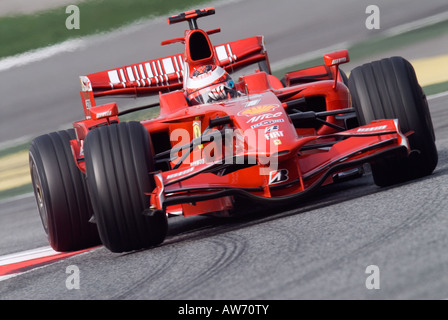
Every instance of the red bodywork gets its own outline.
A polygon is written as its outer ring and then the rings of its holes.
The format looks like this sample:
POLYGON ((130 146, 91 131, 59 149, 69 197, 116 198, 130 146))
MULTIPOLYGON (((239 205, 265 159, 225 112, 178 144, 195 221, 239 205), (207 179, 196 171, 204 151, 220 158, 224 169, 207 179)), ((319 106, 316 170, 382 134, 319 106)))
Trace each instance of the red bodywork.
POLYGON ((78 138, 71 142, 75 159, 80 169, 85 172, 82 145, 89 131, 99 126, 110 125, 120 120, 116 103, 97 105, 96 98, 117 95, 159 95, 160 116, 141 122, 149 132, 156 152, 155 159, 169 158, 167 166, 151 173, 155 181, 155 188, 151 194, 151 210, 163 210, 168 213, 180 213, 186 216, 215 212, 226 214, 234 209, 236 199, 247 199, 259 203, 282 203, 300 198, 320 186, 332 183, 335 179, 381 157, 407 154, 409 150, 408 140, 400 131, 397 120, 381 120, 360 128, 356 124, 356 115, 351 106, 351 98, 338 66, 349 61, 348 52, 344 50, 324 55, 324 65, 286 73, 282 82, 271 74, 263 37, 254 37, 213 46, 208 36, 220 30, 203 31, 197 28, 196 18, 214 13, 210 8, 168 18, 169 24, 188 20, 191 29, 186 31, 183 37, 162 42, 163 45, 178 42, 186 44, 184 53, 112 69, 81 77, 82 89, 81 93, 86 119, 73 124, 78 138), (182 89, 184 75, 204 64, 214 64, 222 67, 231 74, 245 67, 256 64, 265 67, 235 79, 235 88, 242 93, 240 97, 197 106, 189 106, 182 89), (220 145, 209 136, 225 137, 226 132, 233 134, 230 145, 220 145), (170 147, 160 150, 158 138, 171 136, 170 147), (190 139, 186 141, 176 136, 176 132, 187 132, 190 139), (188 156, 183 160, 186 151, 188 156))

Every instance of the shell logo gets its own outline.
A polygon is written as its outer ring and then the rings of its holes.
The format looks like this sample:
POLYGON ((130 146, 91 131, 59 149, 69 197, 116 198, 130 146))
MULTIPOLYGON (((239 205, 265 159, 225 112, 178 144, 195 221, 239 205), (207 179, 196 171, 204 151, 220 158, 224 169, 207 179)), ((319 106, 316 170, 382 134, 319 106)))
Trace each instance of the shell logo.
POLYGON ((243 110, 238 113, 238 115, 243 115, 250 116, 267 112, 275 110, 277 107, 278 109, 278 105, 259 105, 261 106, 256 106, 246 109, 243 110))

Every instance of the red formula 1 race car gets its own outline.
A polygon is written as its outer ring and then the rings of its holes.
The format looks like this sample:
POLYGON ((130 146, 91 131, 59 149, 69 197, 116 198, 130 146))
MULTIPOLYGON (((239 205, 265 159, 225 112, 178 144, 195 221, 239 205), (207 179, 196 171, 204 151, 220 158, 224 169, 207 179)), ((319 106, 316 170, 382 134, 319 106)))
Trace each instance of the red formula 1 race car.
POLYGON ((347 177, 360 175, 364 164, 370 164, 375 183, 381 187, 432 174, 438 158, 428 105, 411 64, 402 58, 395 57, 363 65, 352 70, 349 81, 339 65, 350 61, 347 50, 324 54, 324 65, 287 73, 281 80, 272 75, 263 37, 253 37, 213 46, 209 37, 220 29, 205 31, 198 28, 197 19, 215 13, 213 8, 186 12, 167 19, 169 24, 186 21, 190 24, 183 37, 164 41, 162 45, 181 42, 186 47, 183 53, 82 76, 81 81, 85 119, 74 123, 73 129, 40 136, 33 141, 30 148, 30 166, 34 190, 43 224, 53 248, 59 251, 77 250, 102 243, 112 252, 124 252, 153 246, 162 243, 167 233, 169 215, 177 214, 189 216, 213 213, 219 215, 236 214, 250 207, 295 203, 318 188, 347 177), (98 104, 99 98, 120 95, 137 96, 158 94, 158 103, 143 107, 161 107, 158 117, 142 121, 120 122, 120 116, 141 107, 119 112, 116 103, 98 104), (256 70, 236 75, 252 65, 256 70))

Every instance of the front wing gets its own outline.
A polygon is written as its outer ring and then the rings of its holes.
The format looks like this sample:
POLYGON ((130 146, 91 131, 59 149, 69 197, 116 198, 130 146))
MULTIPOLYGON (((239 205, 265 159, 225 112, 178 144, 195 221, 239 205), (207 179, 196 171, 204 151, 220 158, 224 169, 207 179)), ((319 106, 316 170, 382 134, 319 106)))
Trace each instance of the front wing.
MULTIPOLYGON (((191 166, 183 166, 178 169, 165 172, 158 172, 154 174, 156 187, 151 194, 151 205, 149 213, 159 210, 170 212, 170 206, 182 205, 184 215, 193 215, 207 213, 212 207, 214 211, 228 210, 232 207, 231 202, 232 197, 236 196, 248 199, 261 204, 273 204, 280 203, 284 204, 290 201, 296 201, 307 195, 319 187, 333 182, 333 176, 346 170, 359 167, 366 163, 370 163, 385 157, 399 157, 406 156, 411 152, 407 138, 399 129, 398 120, 380 120, 364 126, 331 135, 306 137, 299 138, 290 145, 289 152, 275 155, 276 165, 255 163, 250 165, 246 164, 237 164, 219 161, 191 166)), ((245 158, 247 153, 234 156, 245 158)))

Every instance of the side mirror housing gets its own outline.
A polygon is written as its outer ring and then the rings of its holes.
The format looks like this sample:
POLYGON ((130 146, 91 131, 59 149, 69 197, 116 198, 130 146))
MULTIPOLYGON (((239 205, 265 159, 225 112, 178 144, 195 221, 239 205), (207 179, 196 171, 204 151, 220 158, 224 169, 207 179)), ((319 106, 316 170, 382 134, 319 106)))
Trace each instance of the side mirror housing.
POLYGON ((96 106, 90 108, 90 112, 92 119, 97 120, 104 118, 108 118, 113 117, 118 115, 118 108, 116 103, 109 103, 104 105, 96 106))
POLYGON ((345 49, 343 50, 330 53, 324 55, 324 62, 327 67, 337 66, 344 63, 348 63, 350 60, 348 50, 345 49))

